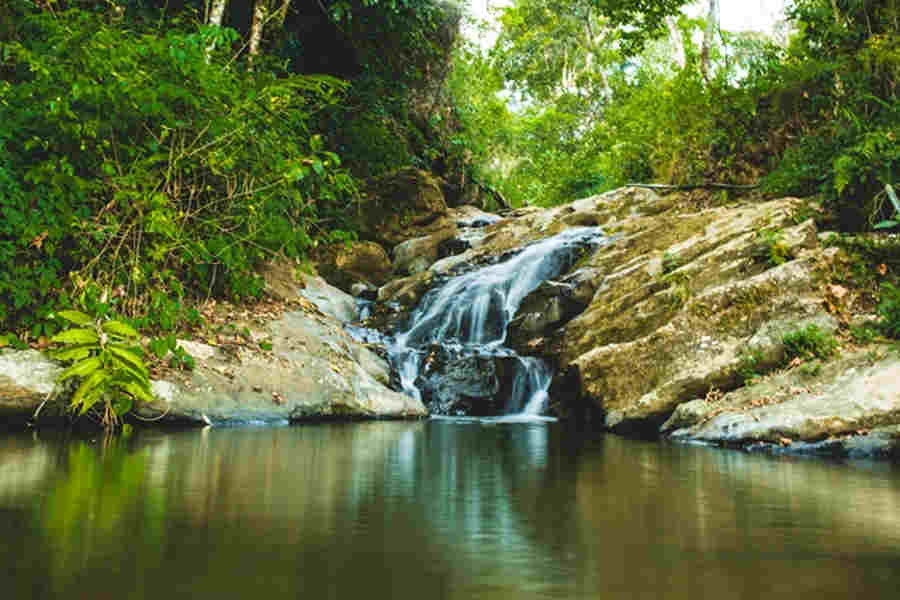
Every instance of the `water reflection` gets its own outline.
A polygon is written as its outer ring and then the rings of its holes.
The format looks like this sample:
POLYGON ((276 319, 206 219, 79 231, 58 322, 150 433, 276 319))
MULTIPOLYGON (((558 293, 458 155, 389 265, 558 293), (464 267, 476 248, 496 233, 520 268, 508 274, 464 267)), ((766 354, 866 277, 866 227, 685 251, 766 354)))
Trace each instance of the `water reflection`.
POLYGON ((95 598, 208 597, 243 598, 259 595, 347 598, 356 593, 388 598, 758 598, 762 597, 841 598, 862 593, 885 598, 900 585, 900 474, 897 470, 750 456, 741 453, 636 442, 613 437, 583 440, 556 424, 429 421, 142 434, 124 443, 23 435, 0 438, 0 582, 13 598, 95 598))

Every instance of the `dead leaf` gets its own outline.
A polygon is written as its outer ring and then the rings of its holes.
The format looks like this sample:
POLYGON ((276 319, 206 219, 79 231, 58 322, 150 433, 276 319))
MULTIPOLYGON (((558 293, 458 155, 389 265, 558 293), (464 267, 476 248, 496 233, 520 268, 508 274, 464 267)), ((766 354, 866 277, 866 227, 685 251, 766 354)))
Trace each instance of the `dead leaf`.
POLYGON ((847 288, 840 285, 832 284, 829 287, 829 291, 836 299, 841 300, 846 296, 848 292, 847 288))
POLYGON ((41 249, 42 245, 44 241, 48 235, 48 230, 44 230, 43 232, 31 240, 30 244, 37 249, 41 249))

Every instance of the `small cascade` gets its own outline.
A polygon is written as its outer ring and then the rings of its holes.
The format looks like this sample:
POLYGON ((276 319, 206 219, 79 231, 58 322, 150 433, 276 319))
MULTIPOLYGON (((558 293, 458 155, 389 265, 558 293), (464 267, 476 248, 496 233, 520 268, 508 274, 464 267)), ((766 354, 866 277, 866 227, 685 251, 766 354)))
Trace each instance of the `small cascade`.
POLYGON ((506 260, 454 277, 427 294, 388 347, 390 359, 405 393, 425 401, 433 414, 474 414, 539 415, 545 410, 553 371, 542 359, 520 356, 504 345, 508 326, 525 297, 543 282, 569 270, 585 250, 600 243, 603 235, 600 228, 585 228, 572 229, 531 245, 506 260), (465 399, 478 401, 470 406, 465 399), (485 405, 484 398, 493 399, 485 405))

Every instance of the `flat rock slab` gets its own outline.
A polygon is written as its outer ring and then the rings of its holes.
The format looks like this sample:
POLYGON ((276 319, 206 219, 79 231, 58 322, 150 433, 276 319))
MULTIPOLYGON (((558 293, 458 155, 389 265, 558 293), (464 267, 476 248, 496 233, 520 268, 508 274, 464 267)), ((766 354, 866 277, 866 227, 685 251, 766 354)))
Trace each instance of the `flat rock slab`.
POLYGON ((865 455, 892 454, 897 444, 900 421, 900 356, 893 352, 876 359, 872 350, 852 352, 821 368, 821 373, 811 377, 798 368, 772 376, 759 383, 736 390, 713 402, 701 398, 681 405, 660 429, 674 440, 706 442, 731 446, 758 447, 776 446, 780 451, 846 455, 865 455))

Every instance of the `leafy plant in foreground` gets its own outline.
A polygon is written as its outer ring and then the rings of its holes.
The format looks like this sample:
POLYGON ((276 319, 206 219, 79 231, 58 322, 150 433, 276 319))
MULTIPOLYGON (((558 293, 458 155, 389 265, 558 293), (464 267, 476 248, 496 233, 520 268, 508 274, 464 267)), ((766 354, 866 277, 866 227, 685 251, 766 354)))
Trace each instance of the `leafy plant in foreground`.
POLYGON ((139 334, 129 325, 117 320, 99 321, 80 311, 68 310, 59 312, 58 316, 76 326, 58 333, 51 340, 64 346, 51 354, 55 359, 72 364, 57 377, 59 384, 74 378, 79 383, 70 403, 70 409, 82 416, 97 406, 101 424, 109 430, 119 425, 123 416, 131 410, 135 402, 153 400, 148 370, 144 363, 138 344, 139 334))

